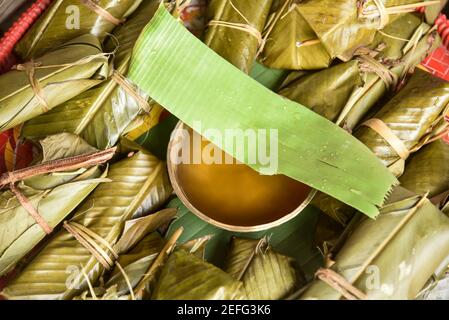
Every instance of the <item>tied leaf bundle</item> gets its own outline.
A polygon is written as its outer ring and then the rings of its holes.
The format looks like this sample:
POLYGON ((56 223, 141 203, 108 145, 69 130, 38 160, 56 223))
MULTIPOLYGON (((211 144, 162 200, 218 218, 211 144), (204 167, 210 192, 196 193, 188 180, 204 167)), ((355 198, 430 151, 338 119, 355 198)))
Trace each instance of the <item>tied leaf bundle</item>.
POLYGON ((53 49, 72 39, 85 34, 90 34, 96 37, 102 42, 105 37, 117 26, 123 23, 127 17, 133 13, 143 0, 123 0, 119 1, 111 0, 55 0, 45 13, 30 29, 16 46, 15 51, 23 60, 28 60, 32 58, 40 56, 48 51, 53 49))
POLYGON ((271 68, 278 69, 301 70, 312 70, 325 68, 329 66, 332 60, 325 48, 307 22, 301 15, 299 11, 300 1, 296 0, 282 0, 277 3, 275 10, 271 13, 264 31, 264 39, 263 49, 258 61, 271 68))
POLYGON ((411 153, 415 152, 435 137, 447 130, 447 124, 444 117, 448 110, 449 102, 449 83, 422 70, 416 70, 406 86, 379 110, 372 119, 366 122, 354 132, 354 136, 370 148, 375 155, 388 167, 399 176, 403 173, 404 163, 411 153), (389 128, 379 129, 371 120, 380 121, 389 128), (390 139, 390 132, 395 138, 390 139))
MULTIPOLYGON (((109 181, 104 179, 107 171, 102 172, 98 166, 84 167, 74 172, 52 173, 30 176, 25 179, 15 188, 26 197, 28 202, 36 211, 39 216, 51 230, 55 227, 77 207, 100 183, 109 181)), ((17 195, 8 190, 2 192, 1 198, 0 221, 0 236, 2 240, 0 246, 0 275, 4 275, 37 244, 45 237, 46 231, 30 213, 22 202, 18 199, 17 195)), ((45 139, 41 142, 43 151, 41 167, 48 166, 57 160, 86 155, 95 155, 96 150, 78 137, 70 134, 59 134, 45 139)), ((99 163, 104 162, 100 159, 99 163)))
POLYGON ((419 7, 433 5, 439 5, 439 1, 399 0, 307 0, 299 8, 300 13, 317 35, 332 58, 337 57, 344 61, 349 61, 358 47, 370 45, 373 41, 377 30, 381 30, 390 22, 397 18, 400 14, 414 11, 419 7))
POLYGON ((171 192, 164 163, 145 151, 136 148, 137 152, 130 157, 111 165, 107 177, 112 182, 101 185, 95 189, 78 209, 70 221, 64 223, 64 228, 56 234, 40 252, 8 286, 1 293, 9 299, 70 299, 87 289, 88 283, 95 283, 107 268, 111 269, 117 253, 112 248, 121 236, 126 221, 132 218, 141 216, 145 213, 153 211, 166 201, 171 192))
POLYGON ((286 79, 279 94, 307 106, 314 111, 348 130, 353 130, 360 121, 385 94, 394 90, 414 67, 423 60, 425 56, 440 44, 440 40, 435 30, 431 29, 429 25, 422 23, 420 17, 414 14, 405 14, 390 23, 382 32, 378 32, 372 44, 367 48, 358 48, 359 56, 352 60, 309 75, 304 75, 294 72, 286 79))
POLYGON ((220 269, 181 249, 173 252, 169 257, 161 272, 160 276, 151 297, 154 300, 233 300, 241 298, 241 289, 242 283, 234 279, 228 274, 220 269))
POLYGON ((335 258, 331 270, 318 273, 319 279, 314 281, 301 297, 301 299, 340 299, 344 297, 348 299, 355 298, 351 293, 359 293, 358 298, 369 299, 414 299, 435 271, 441 267, 449 253, 449 219, 430 202, 426 197, 418 196, 404 189, 399 187, 392 194, 386 205, 381 209, 381 213, 376 220, 372 220, 364 218, 359 222, 335 258))
POLYGON ((438 140, 429 144, 410 157, 406 165, 404 174, 399 179, 403 187, 420 195, 428 193, 430 198, 431 198, 449 190, 449 145, 444 140, 438 140))
MULTIPOLYGON (((417 69, 407 85, 392 99, 388 102, 376 113, 372 119, 365 122, 354 132, 354 136, 370 148, 375 155, 397 176, 401 176, 404 171, 405 162, 412 152, 417 152, 420 148, 438 138, 447 131, 447 123, 444 119, 449 103, 449 83, 428 73, 417 69)), ((318 194, 312 203, 334 219, 345 225, 353 215, 354 210, 346 205, 324 194, 318 194)))
POLYGON ((208 15, 210 19, 206 33, 204 43, 225 59, 244 72, 249 73, 256 58, 259 49, 263 42, 262 34, 273 0, 211 0, 208 6, 208 15))
POLYGON ((48 111, 62 103, 99 84, 108 76, 108 54, 102 52, 101 45, 96 37, 89 35, 84 35, 70 41, 38 59, 16 66, 16 70, 12 70, 5 74, 0 76, 0 132, 9 129, 48 111))
POLYGON ((100 85, 85 92, 46 113, 27 122, 22 131, 23 137, 34 138, 64 131, 78 134, 95 147, 102 149, 113 146, 137 117, 145 112, 149 112, 153 117, 162 109, 157 105, 148 103, 148 96, 133 86, 131 82, 125 78, 127 73, 133 47, 138 36, 143 28, 151 18, 158 7, 160 0, 144 0, 138 11, 131 16, 127 22, 115 30, 112 38, 107 41, 105 45, 107 49, 112 51, 118 42, 119 46, 114 58, 115 69, 112 76, 100 85))
POLYGON ((245 299, 254 300, 277 300, 285 298, 290 294, 303 285, 305 280, 295 267, 293 259, 275 252, 268 244, 267 238, 263 238, 259 240, 233 238, 224 270, 236 279, 243 282, 242 292, 245 299))

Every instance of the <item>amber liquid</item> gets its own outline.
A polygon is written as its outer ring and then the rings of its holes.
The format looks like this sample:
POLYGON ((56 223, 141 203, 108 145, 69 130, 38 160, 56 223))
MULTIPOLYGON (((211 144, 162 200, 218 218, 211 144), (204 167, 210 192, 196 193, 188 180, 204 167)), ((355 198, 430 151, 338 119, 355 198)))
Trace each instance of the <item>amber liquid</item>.
MULTIPOLYGON (((308 196, 311 190, 309 187, 284 175, 264 176, 244 164, 178 164, 176 173, 180 187, 191 204, 202 213, 216 221, 235 226, 255 226, 275 221, 292 212, 300 206, 308 196)), ((191 155, 194 151, 191 144, 191 155)), ((203 149, 208 142, 202 144, 203 149)), ((221 151, 223 159, 226 155, 221 151)))

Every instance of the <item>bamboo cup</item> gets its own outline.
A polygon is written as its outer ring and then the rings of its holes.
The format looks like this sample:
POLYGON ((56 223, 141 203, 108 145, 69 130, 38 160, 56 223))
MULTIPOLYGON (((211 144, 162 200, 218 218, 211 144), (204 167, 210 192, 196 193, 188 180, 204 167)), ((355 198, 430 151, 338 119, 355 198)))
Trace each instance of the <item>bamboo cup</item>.
MULTIPOLYGON (((207 212, 202 212, 193 205, 184 191, 178 175, 178 165, 173 161, 174 145, 179 145, 179 143, 183 143, 185 136, 181 134, 182 129, 189 129, 186 125, 181 122, 179 122, 176 127, 171 138, 168 148, 167 157, 167 163, 170 180, 176 194, 185 206, 193 213, 201 219, 217 227, 234 232, 255 232, 270 229, 281 225, 296 217, 298 215, 309 205, 316 193, 316 190, 312 189, 302 203, 293 211, 279 218, 268 223, 260 224, 252 226, 243 226, 227 224, 216 220, 208 216, 207 212)), ((223 199, 225 202, 227 199, 223 199)))

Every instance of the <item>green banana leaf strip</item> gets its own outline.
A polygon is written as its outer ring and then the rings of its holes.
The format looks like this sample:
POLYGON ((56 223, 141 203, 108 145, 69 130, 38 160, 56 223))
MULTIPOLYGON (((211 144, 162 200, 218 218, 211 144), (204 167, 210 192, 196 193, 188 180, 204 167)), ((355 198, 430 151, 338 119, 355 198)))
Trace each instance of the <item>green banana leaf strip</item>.
POLYGON ((25 71, 13 70, 0 76, 0 131, 4 131, 44 113, 62 103, 101 83, 107 77, 108 69, 108 56, 102 52, 101 45, 96 37, 89 35, 83 35, 63 45, 49 53, 35 60, 35 77, 42 89, 41 94, 47 103, 48 107, 41 104, 31 86, 29 77, 25 71), (81 60, 89 56, 94 58, 81 60))
POLYGON ((241 295, 240 291, 242 283, 234 279, 228 274, 216 267, 183 250, 175 250, 169 257, 162 270, 159 278, 151 297, 152 300, 231 300, 238 299, 241 295))
POLYGON ((232 237, 249 238, 257 240, 267 236, 270 236, 270 245, 280 254, 294 258, 300 268, 305 274, 309 280, 312 279, 317 268, 321 266, 323 262, 322 256, 314 244, 314 232, 319 215, 319 211, 310 206, 289 222, 266 231, 250 233, 236 233, 223 230, 205 222, 189 211, 177 197, 169 203, 168 207, 178 208, 178 215, 175 221, 171 224, 166 236, 167 239, 182 225, 185 229, 178 242, 185 243, 203 237, 212 235, 206 247, 205 259, 209 262, 220 267, 225 266, 227 248, 232 237))
POLYGON ((268 244, 268 240, 265 238, 257 240, 233 238, 224 270, 236 279, 242 281, 244 298, 250 300, 277 300, 285 298, 299 288, 306 283, 300 273, 295 267, 293 259, 275 252, 268 244))
MULTIPOLYGON (((81 136, 92 145, 100 149, 104 149, 114 146, 126 129, 139 114, 143 113, 137 101, 132 97, 113 79, 108 79, 104 83, 89 90, 44 114, 27 122, 22 131, 22 137, 35 138, 61 132, 71 132, 81 136)), ((139 8, 124 25, 117 28, 113 34, 114 38, 106 42, 106 48, 111 52, 119 43, 119 47, 114 59, 115 70, 126 77, 133 47, 141 31, 151 18, 159 4, 160 0, 145 0, 139 8)), ((142 97, 149 98, 143 92, 142 97)))
MULTIPOLYGON (((15 52, 24 60, 39 56, 46 52, 51 50, 72 39, 85 34, 91 34, 99 38, 101 42, 114 28, 115 25, 97 14, 86 6, 79 0, 55 0, 52 4, 18 43, 15 48, 15 52)), ((125 19, 137 9, 142 0, 123 0, 119 1, 111 0, 99 0, 94 2, 116 18, 120 20, 125 19)))
MULTIPOLYGON (((80 174, 56 175, 40 175, 21 182, 18 187, 27 197, 33 206, 53 229, 74 210, 101 182, 105 182, 107 170, 103 172, 97 167, 88 168, 80 174)), ((3 191, 1 195, 0 208, 0 253, 0 275, 4 275, 41 241, 46 235, 40 226, 20 204, 10 191, 3 191)), ((92 149, 84 142, 78 141, 78 137, 66 134, 46 138, 41 142, 43 149, 43 161, 49 161, 79 155, 91 153, 92 149), (67 148, 54 142, 63 141, 68 143, 67 148)))
MULTIPOLYGON (((251 79, 207 48, 186 30, 161 6, 145 29, 137 42, 128 77, 156 101, 181 120, 208 139, 215 140, 206 129, 211 128, 223 134, 227 130, 258 130, 277 129, 279 138, 279 166, 277 173, 286 175, 327 193, 373 217, 378 214, 378 210, 390 188, 398 182, 373 155, 369 150, 343 130, 304 107, 300 105, 278 96, 251 79), (214 66, 214 70, 210 71, 210 66, 214 66)), ((241 162, 248 164, 257 171, 264 171, 263 165, 250 163, 247 155, 236 154, 232 147, 222 145, 221 141, 213 141, 223 150, 241 162)))
MULTIPOLYGON (((126 221, 140 215, 140 211, 147 213, 156 209, 165 202, 171 192, 161 192, 169 189, 165 164, 147 152, 140 150, 131 157, 122 160, 112 165, 107 176, 112 182, 100 185, 84 202, 78 209, 71 220, 85 226, 97 234, 113 246, 120 238, 126 221)), ((1 293, 9 299, 71 299, 87 289, 87 284, 81 271, 83 267, 91 283, 95 283, 104 272, 104 267, 93 257, 89 251, 63 228, 49 242, 42 250, 24 269, 1 293)))
MULTIPOLYGON (((331 268, 342 276, 350 283, 366 294, 369 299, 388 299, 399 300, 414 299, 432 275, 446 259, 449 254, 449 218, 440 211, 428 200, 398 186, 394 191, 376 220, 364 219, 354 229, 342 248, 334 259, 335 263, 331 268)), ((321 280, 315 280, 300 299, 341 299, 343 295, 321 280)))
POLYGON ((404 174, 400 177, 401 186, 418 194, 424 195, 429 191, 429 199, 440 194, 449 189, 449 145, 440 139, 424 147, 412 156, 406 164, 405 170, 404 174))
MULTIPOLYGON (((271 15, 276 15, 281 10, 281 16, 274 26, 268 37, 263 50, 259 59, 263 64, 271 68, 297 70, 313 70, 327 68, 330 64, 332 59, 307 22, 301 15, 298 9, 301 4, 298 0, 294 1, 282 11, 282 5, 271 15)), ((283 0, 288 2, 292 2, 291 0, 283 0)))
POLYGON ((256 29, 252 32, 246 30, 242 30, 227 26, 219 25, 209 25, 205 35, 205 43, 213 50, 225 59, 244 72, 248 74, 251 70, 257 54, 260 44, 258 38, 253 34, 258 32, 261 34, 265 25, 273 0, 233 0, 232 2, 228 0, 211 0, 208 5, 208 16, 210 21, 216 21, 220 22, 247 25, 246 29, 256 29))

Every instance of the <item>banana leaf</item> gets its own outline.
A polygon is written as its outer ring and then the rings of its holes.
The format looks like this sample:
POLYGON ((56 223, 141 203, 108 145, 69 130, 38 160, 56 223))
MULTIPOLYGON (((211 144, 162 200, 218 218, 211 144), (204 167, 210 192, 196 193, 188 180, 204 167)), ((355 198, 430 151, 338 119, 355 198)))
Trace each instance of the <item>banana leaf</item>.
POLYGON ((438 140, 429 144, 410 157, 406 165, 404 174, 399 179, 403 187, 416 193, 422 195, 428 193, 429 199, 440 194, 449 189, 449 145, 442 140, 438 140))
POLYGON ((177 208, 178 213, 176 218, 170 226, 167 232, 166 238, 170 238, 179 227, 184 226, 185 229, 178 241, 184 243, 183 248, 189 251, 191 250, 184 247, 191 241, 195 241, 204 237, 209 238, 205 251, 204 259, 209 262, 219 267, 224 268, 226 263, 227 253, 229 245, 233 237, 247 238, 258 240, 265 237, 269 237, 271 245, 275 251, 284 256, 292 257, 297 263, 300 269, 304 272, 307 279, 313 278, 313 274, 322 264, 322 256, 314 244, 314 232, 318 219, 319 211, 310 206, 289 222, 277 227, 264 231, 249 233, 237 233, 224 230, 214 226, 202 220, 188 210, 177 197, 168 204, 168 208, 177 208))
MULTIPOLYGON (((259 58, 259 61, 271 68, 297 70, 311 70, 327 68, 330 64, 332 60, 328 53, 306 21, 299 12, 298 8, 302 4, 297 0, 284 0, 272 14, 268 21, 272 21, 273 25, 266 38, 266 42, 259 58), (286 5, 281 4, 286 3, 286 5)), ((266 29, 270 27, 269 23, 266 29)))
MULTIPOLYGON (((27 122, 22 130, 22 136, 28 138, 36 138, 59 132, 71 132, 81 136, 92 145, 100 149, 105 149, 113 146, 136 117, 144 112, 137 101, 132 97, 113 79, 108 79, 100 85, 85 92, 46 113, 27 122)), ((145 0, 139 8, 124 25, 117 28, 113 33, 114 37, 106 42, 106 48, 112 52, 118 42, 119 48, 114 59, 115 70, 126 76, 134 44, 141 31, 151 18, 158 7, 160 0, 145 0)), ((154 117, 158 110, 157 106, 150 112, 150 116, 154 117)), ((149 99, 144 93, 140 92, 142 97, 149 99)))
MULTIPOLYGON (((15 47, 16 54, 24 60, 37 57, 50 50, 72 39, 85 34, 92 34, 102 42, 105 37, 114 29, 115 25, 110 21, 102 17, 91 9, 78 0, 55 0, 46 11, 30 29, 15 47)), ((115 18, 121 20, 125 19, 137 9, 142 0, 123 0, 119 1, 111 0, 99 0, 97 1, 92 1, 105 10, 115 18)))
MULTIPOLYGON (((435 135, 443 131, 447 125, 444 119, 449 104, 449 83, 422 70, 417 70, 403 89, 392 99, 383 106, 373 117, 383 121, 404 144, 410 152, 415 152, 423 146, 435 135)), ((387 142, 371 128, 362 126, 354 131, 354 136, 370 148, 375 155, 397 176, 401 176, 404 171, 405 162, 387 142)), ((327 195, 320 193, 313 199, 312 204, 345 226, 356 210, 327 195)))
POLYGON ((248 74, 251 70, 259 49, 261 39, 261 34, 266 23, 273 0, 233 0, 232 2, 228 0, 211 0, 208 5, 208 16, 210 21, 227 24, 232 23, 234 27, 223 25, 209 25, 206 31, 204 43, 225 59, 244 72, 248 74), (236 29, 238 27, 244 30, 236 29))
MULTIPOLYGON (((144 276, 149 267, 154 261, 166 242, 156 230, 170 221, 176 214, 176 210, 172 209, 166 209, 145 217, 132 220, 126 222, 123 233, 120 239, 116 244, 114 248, 119 257, 115 262, 116 264, 113 270, 100 281, 101 286, 93 288, 93 291, 97 297, 101 297, 101 299, 114 299, 108 295, 110 291, 115 293, 115 300, 133 298, 130 290, 134 288, 144 276)), ((79 296, 85 298, 94 298, 90 289, 79 296)))
MULTIPOLYGON (((329 68, 322 71, 306 75, 294 72, 286 79, 279 94, 302 104, 346 129, 351 131, 379 100, 389 92, 389 88, 377 73, 365 69, 362 61, 355 59, 329 68)), ((375 59, 389 69, 398 79, 402 79, 411 69, 425 58, 427 54, 439 45, 440 40, 437 34, 415 14, 405 14, 388 25, 381 33, 377 33, 375 39, 368 49, 375 50, 380 46, 384 48, 376 54, 375 59), (416 47, 410 46, 404 39, 417 43, 416 47)))
MULTIPOLYGON (((101 182, 105 182, 106 171, 102 172, 98 167, 93 167, 77 174, 55 175, 40 175, 25 180, 18 186, 22 193, 26 195, 33 207, 37 209, 40 214, 52 229, 54 228, 74 210, 101 182)), ((5 274, 46 236, 45 232, 36 222, 10 191, 3 191, 0 197, 0 236, 2 240, 0 244, 0 276, 5 274)), ((78 138, 67 134, 62 134, 57 136, 45 138, 41 143, 43 150, 43 161, 50 161, 85 154, 91 153, 92 148, 78 138), (66 142, 65 147, 62 141, 66 142), (61 144, 56 143, 58 140, 61 144)))
MULTIPOLYGON (((347 61, 351 59, 356 49, 362 46, 368 46, 373 42, 377 29, 383 29, 378 12, 377 7, 372 0, 360 2, 353 0, 309 0, 300 5, 298 9, 300 13, 317 35, 321 42, 332 58, 337 57, 343 61, 347 61), (375 16, 369 18, 360 14, 363 9, 368 9, 375 12, 375 16)), ((386 8, 389 8, 401 5, 412 4, 420 2, 416 0, 381 0, 386 8)), ((388 15, 390 23, 399 16, 397 15, 388 15)))
POLYGON ((231 275, 235 279, 243 282, 242 292, 245 299, 252 300, 277 300, 285 298, 306 283, 305 280, 297 268, 293 259, 275 252, 268 243, 267 237, 258 240, 234 238, 232 240, 226 264, 224 270, 231 275))
POLYGON ((39 100, 30 83, 30 79, 26 71, 14 70, 0 76, 0 132, 9 129, 41 114, 65 102, 100 83, 107 77, 108 69, 108 56, 102 52, 101 45, 96 37, 89 35, 83 35, 57 48, 51 52, 35 60, 35 77, 41 88, 41 94, 49 106, 44 106, 39 100))
MULTIPOLYGON (((445 123, 444 116, 447 112, 449 101, 449 82, 436 77, 427 72, 418 69, 411 78, 406 86, 377 112, 374 117, 382 120, 403 143, 409 151, 415 151, 424 145, 435 132, 441 130, 445 123)), ((389 144, 373 130, 367 127, 363 126, 354 132, 354 136, 370 148, 375 155, 388 167, 396 166, 403 168, 404 161, 389 144)), ((399 171, 399 175, 403 173, 399 171)))
MULTIPOLYGON (((368 299, 414 299, 435 271, 441 267, 449 253, 449 218, 440 211, 428 200, 398 186, 394 191, 376 220, 362 218, 334 259, 335 263, 331 268, 366 295, 368 299)), ((343 295, 321 280, 316 279, 308 288, 300 299, 341 299, 343 295)))
POLYGON ((159 278, 151 297, 152 300, 231 300, 238 299, 241 295, 241 289, 242 283, 234 279, 228 274, 216 267, 183 250, 175 250, 169 257, 162 270, 159 278))
MULTIPOLYGON (((112 182, 101 185, 90 194, 76 212, 70 222, 75 222, 87 228, 101 237, 112 246, 117 243, 124 229, 125 222, 143 212, 147 213, 153 211, 163 203, 171 193, 165 168, 165 164, 147 152, 139 150, 134 155, 111 165, 107 176, 112 182)), ((1 294, 9 299, 70 299, 78 295, 87 289, 87 282, 80 270, 84 270, 91 283, 95 283, 105 270, 104 266, 82 245, 63 228, 48 243, 17 277, 11 281, 1 294)))
MULTIPOLYGON (((335 197, 374 217, 378 214, 378 208, 383 202, 385 196, 397 180, 365 146, 342 129, 306 108, 273 93, 243 73, 216 54, 192 35, 182 26, 161 6, 142 33, 136 45, 128 77, 162 106, 207 139, 212 139, 220 148, 239 161, 264 174, 284 174, 335 197), (225 131, 236 130, 244 132, 248 130, 278 130, 278 168, 267 168, 266 164, 251 160, 245 152, 236 152, 235 148, 212 137, 211 133, 224 135, 225 131), (205 67, 214 65, 214 70, 205 67), (177 94, 173 95, 174 87, 177 94), (361 160, 356 162, 353 158, 361 160)), ((264 148, 268 154, 269 148, 264 148)))

